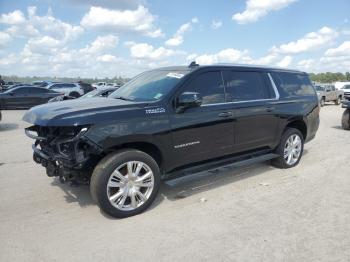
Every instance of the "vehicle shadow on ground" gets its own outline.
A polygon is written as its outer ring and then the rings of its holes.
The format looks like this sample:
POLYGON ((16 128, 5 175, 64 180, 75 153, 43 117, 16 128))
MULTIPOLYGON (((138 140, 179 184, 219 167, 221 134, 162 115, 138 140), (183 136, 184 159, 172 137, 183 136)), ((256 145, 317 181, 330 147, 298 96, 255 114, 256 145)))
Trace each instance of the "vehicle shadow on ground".
MULTIPOLYGON (((216 169, 171 180, 162 182, 160 190, 157 197, 154 202, 148 210, 150 210, 156 207, 164 200, 177 201, 201 193, 218 188, 225 185, 232 184, 238 181, 249 178, 253 176, 261 175, 276 168, 271 166, 269 161, 265 162, 243 167, 229 167, 229 166, 216 169)), ((87 185, 72 186, 68 183, 62 184, 56 177, 51 184, 53 186, 58 186, 65 194, 65 201, 68 203, 77 203, 80 207, 85 207, 96 204, 93 200, 90 194, 89 186, 87 185)), ((114 219, 114 218, 101 212, 102 215, 109 219, 114 219)), ((307 155, 307 150, 304 150, 304 155, 307 155)))
MULTIPOLYGON (((269 162, 265 162, 243 167, 229 167, 229 166, 216 169, 196 174, 187 176, 172 180, 164 182, 160 191, 160 197, 165 198, 169 200, 174 201, 195 195, 200 193, 218 188, 225 185, 234 183, 240 180, 246 179, 253 176, 260 175, 275 168, 269 165, 269 162)), ((158 204, 156 199, 154 206, 158 204)))
POLYGON ((5 131, 9 131, 17 129, 19 125, 14 123, 1 123, 0 121, 0 132, 5 131))
POLYGON ((95 204, 90 194, 89 186, 88 185, 84 185, 72 186, 71 184, 67 183, 61 183, 58 178, 54 178, 54 179, 51 183, 52 186, 56 186, 60 188, 65 194, 64 198, 67 203, 78 203, 81 207, 85 207, 91 205, 95 205, 95 204))
POLYGON ((343 126, 332 126, 332 128, 340 130, 345 130, 341 127, 343 126))

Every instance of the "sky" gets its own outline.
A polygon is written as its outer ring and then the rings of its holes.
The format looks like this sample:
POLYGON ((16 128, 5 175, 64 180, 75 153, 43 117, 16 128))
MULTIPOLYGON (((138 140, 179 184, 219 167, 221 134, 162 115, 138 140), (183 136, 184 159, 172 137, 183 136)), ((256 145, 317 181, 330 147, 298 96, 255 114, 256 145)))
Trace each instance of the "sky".
POLYGON ((118 76, 131 77, 143 71, 159 67, 175 65, 188 65, 192 60, 200 64, 227 63, 252 64, 291 68, 311 72, 343 72, 350 71, 350 0, 321 1, 317 0, 183 0, 170 1, 153 0, 0 0, 0 75, 68 77, 111 77, 118 76))

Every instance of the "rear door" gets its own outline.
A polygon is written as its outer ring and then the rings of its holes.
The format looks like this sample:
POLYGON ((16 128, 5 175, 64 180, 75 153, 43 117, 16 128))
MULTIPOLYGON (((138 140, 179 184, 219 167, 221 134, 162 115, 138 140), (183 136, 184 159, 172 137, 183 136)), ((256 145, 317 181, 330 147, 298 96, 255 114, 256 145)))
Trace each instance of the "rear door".
POLYGON ((234 138, 235 152, 241 152, 261 148, 274 146, 276 138, 278 123, 278 117, 274 114, 275 107, 274 103, 278 98, 278 94, 274 89, 267 73, 256 71, 225 70, 226 92, 226 100, 231 103, 231 109, 234 113, 234 119, 235 123, 234 130, 234 138))
POLYGON ((232 112, 229 107, 225 102, 225 96, 223 80, 221 70, 203 70, 195 75, 185 83, 184 87, 179 91, 178 95, 184 92, 198 92, 203 98, 203 102, 200 107, 190 108, 181 113, 175 113, 170 114, 170 120, 172 129, 173 147, 173 165, 176 166, 206 160, 225 155, 231 152, 233 144, 233 127, 232 112))

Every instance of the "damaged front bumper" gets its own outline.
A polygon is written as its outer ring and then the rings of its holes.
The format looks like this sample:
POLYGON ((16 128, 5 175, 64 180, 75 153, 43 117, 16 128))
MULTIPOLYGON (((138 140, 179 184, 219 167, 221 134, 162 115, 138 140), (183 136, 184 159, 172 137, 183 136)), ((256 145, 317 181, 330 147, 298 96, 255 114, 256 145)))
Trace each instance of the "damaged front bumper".
POLYGON ((56 176, 60 177, 61 182, 72 181, 83 183, 87 183, 91 174, 92 169, 102 153, 102 149, 92 141, 85 136, 89 128, 87 126, 73 127, 45 127, 36 125, 25 129, 25 132, 27 136, 35 140, 35 142, 32 147, 33 149, 33 158, 35 162, 45 167, 47 175, 51 177, 56 176))

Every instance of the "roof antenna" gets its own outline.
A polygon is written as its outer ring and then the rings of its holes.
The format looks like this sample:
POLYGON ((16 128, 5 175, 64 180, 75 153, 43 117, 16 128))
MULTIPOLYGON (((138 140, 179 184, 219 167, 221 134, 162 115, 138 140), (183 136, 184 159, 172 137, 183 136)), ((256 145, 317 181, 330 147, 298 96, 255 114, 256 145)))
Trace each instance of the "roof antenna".
POLYGON ((193 68, 199 66, 199 64, 198 64, 194 61, 192 61, 189 66, 189 68, 193 68))

